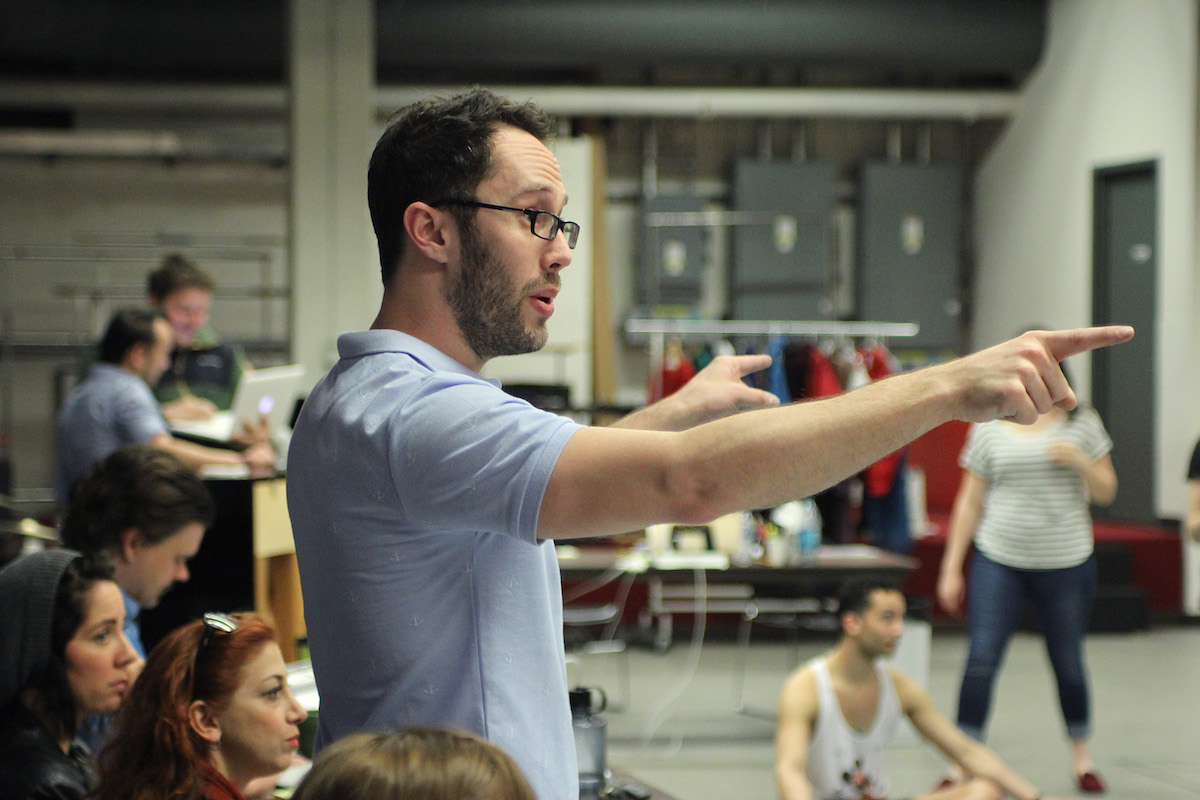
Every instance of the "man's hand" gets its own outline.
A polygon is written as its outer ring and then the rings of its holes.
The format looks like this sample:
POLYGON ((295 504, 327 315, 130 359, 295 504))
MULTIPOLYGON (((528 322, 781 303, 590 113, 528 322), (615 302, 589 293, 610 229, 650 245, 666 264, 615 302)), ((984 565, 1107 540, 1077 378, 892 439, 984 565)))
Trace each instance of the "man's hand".
POLYGON ((249 467, 251 475, 256 477, 274 474, 276 456, 274 450, 268 443, 254 443, 241 454, 242 459, 249 467))
POLYGON ((743 382, 744 377, 770 366, 771 358, 766 355, 747 355, 743 356, 720 356, 716 358, 675 393, 614 423, 613 427, 647 430, 682 431, 700 424, 745 411, 780 405, 779 399, 771 393, 752 388, 743 382))
POLYGON ((163 415, 169 422, 200 421, 211 419, 216 413, 218 409, 211 401, 190 395, 183 395, 175 400, 161 405, 163 415))
POLYGON ((1034 422, 1038 416, 1056 406, 1069 410, 1076 406, 1076 397, 1059 367, 1059 362, 1074 354, 1127 341, 1133 337, 1134 331, 1130 326, 1107 326, 1060 331, 1031 331, 1017 338, 945 365, 946 371, 960 392, 960 404, 954 416, 964 421, 981 422, 999 418, 1026 424, 1034 422))
POLYGON ((270 426, 266 414, 261 414, 257 422, 250 421, 244 422, 241 429, 232 435, 231 440, 233 444, 243 448, 247 448, 254 444, 263 443, 271 446, 270 426))
POLYGON ((771 357, 766 355, 745 355, 741 356, 718 356, 675 393, 673 398, 681 405, 680 430, 745 411, 780 405, 779 400, 774 394, 750 387, 742 379, 771 365, 771 357))

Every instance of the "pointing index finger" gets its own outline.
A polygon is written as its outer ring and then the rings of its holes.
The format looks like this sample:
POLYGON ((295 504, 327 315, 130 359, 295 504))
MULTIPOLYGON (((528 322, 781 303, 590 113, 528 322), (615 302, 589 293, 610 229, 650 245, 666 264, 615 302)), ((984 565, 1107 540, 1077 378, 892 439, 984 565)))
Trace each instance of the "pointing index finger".
POLYGON ((764 354, 756 354, 754 355, 738 355, 732 357, 738 373, 740 377, 745 377, 766 368, 771 364, 772 360, 771 356, 764 354))
POLYGON ((1125 342, 1133 338, 1134 330, 1130 325, 1113 325, 1058 331, 1041 332, 1041 335, 1049 351, 1056 360, 1060 361, 1072 355, 1095 349, 1125 342))

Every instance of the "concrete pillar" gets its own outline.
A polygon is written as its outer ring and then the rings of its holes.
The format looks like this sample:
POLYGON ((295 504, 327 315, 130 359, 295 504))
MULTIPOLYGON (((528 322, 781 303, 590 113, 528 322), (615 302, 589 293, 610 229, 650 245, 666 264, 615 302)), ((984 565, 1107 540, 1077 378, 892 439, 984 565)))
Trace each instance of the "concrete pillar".
POLYGON ((290 170, 289 245, 293 287, 291 333, 293 359, 307 367, 311 382, 321 377, 336 358, 336 337, 340 332, 368 328, 378 309, 381 287, 375 242, 370 223, 366 195, 366 168, 375 137, 374 113, 375 53, 374 9, 372 0, 291 0, 289 8, 290 170))

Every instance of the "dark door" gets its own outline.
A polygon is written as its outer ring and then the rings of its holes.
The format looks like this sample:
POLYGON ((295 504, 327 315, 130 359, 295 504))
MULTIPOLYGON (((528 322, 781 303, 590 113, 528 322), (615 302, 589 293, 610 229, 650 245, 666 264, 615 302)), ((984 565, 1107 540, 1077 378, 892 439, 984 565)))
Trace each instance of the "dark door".
POLYGON ((1093 357, 1092 399, 1114 442, 1112 457, 1118 479, 1118 494, 1111 507, 1095 510, 1098 518, 1150 524, 1158 519, 1155 510, 1156 355, 1158 262, 1156 214, 1157 204, 1157 162, 1145 162, 1095 170, 1094 178, 1093 317, 1095 324, 1132 324, 1137 334, 1131 343, 1097 351, 1093 357))

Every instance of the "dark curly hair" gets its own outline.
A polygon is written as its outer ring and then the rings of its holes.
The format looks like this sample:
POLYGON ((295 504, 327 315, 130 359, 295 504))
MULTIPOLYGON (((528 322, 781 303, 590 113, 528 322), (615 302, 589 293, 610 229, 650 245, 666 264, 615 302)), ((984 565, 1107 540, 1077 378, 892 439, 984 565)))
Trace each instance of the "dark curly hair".
POLYGON ((120 365, 134 346, 140 344, 149 347, 154 345, 156 338, 154 323, 156 319, 165 319, 159 310, 145 308, 127 308, 116 311, 111 318, 97 347, 97 354, 99 362, 120 365))
MULTIPOLYGON (((416 102, 398 111, 377 143, 368 168, 368 205, 378 243, 383 284, 388 285, 399 264, 405 244, 404 212, 414 201, 434 202, 451 197, 470 198, 492 167, 492 137, 497 128, 506 125, 525 130, 543 142, 550 138, 554 130, 554 120, 531 102, 517 104, 479 87, 448 98, 435 98, 416 102)), ((449 210, 462 225, 468 226, 474 210, 455 206, 449 210)))
POLYGON ((215 512, 213 500, 207 488, 195 472, 170 453, 146 445, 136 445, 119 449, 94 465, 73 487, 59 534, 65 544, 86 554, 119 549, 123 532, 136 527, 147 544, 154 544, 175 535, 185 525, 197 522, 207 528, 211 523, 215 512))

